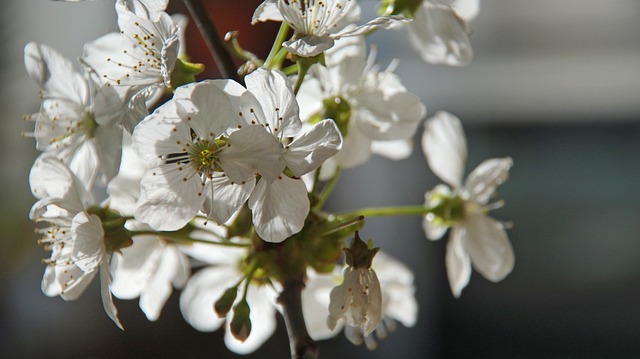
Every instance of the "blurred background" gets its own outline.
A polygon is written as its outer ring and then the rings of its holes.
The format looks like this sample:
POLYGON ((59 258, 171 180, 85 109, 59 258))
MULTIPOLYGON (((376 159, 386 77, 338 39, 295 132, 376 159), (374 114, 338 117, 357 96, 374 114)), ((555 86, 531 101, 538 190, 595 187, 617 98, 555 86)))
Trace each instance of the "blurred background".
MULTIPOLYGON (((451 68, 424 64, 408 45, 405 31, 376 32, 369 40, 378 45, 379 63, 385 67, 394 57, 401 60, 397 72, 408 89, 422 97, 430 115, 445 109, 461 118, 468 136, 469 158, 467 172, 487 158, 511 156, 515 163, 509 180, 498 189, 507 206, 492 213, 494 217, 515 223, 509 234, 516 256, 515 270, 501 283, 491 283, 475 273, 459 300, 451 296, 444 268, 445 241, 428 242, 422 233, 420 217, 368 219, 362 234, 413 269, 421 314, 415 328, 400 327, 381 342, 375 353, 351 345, 342 335, 320 343, 322 357, 417 358, 539 358, 640 357, 640 167, 640 2, 633 0, 536 0, 482 0, 479 16, 471 23, 475 60, 466 68, 451 68)), ((175 291, 157 322, 147 322, 136 301, 116 301, 126 332, 119 331, 103 312, 97 281, 75 302, 45 297, 40 290, 45 252, 38 246, 27 211, 35 201, 29 192, 28 173, 36 153, 33 139, 19 136, 34 125, 20 120, 23 114, 38 111, 37 88, 23 70, 23 47, 30 40, 50 45, 72 59, 81 55, 83 44, 117 28, 112 0, 102 0, 73 4, 41 0, 3 1, 0 25, 0 77, 2 81, 0 100, 4 122, 0 137, 0 306, 0 358, 156 358, 241 357, 225 350, 221 332, 199 334, 180 317, 175 291)), ((422 204, 424 193, 437 184, 418 146, 409 160, 394 162, 377 158, 357 169, 345 171, 329 205, 337 211, 368 206, 422 204)), ((208 0, 207 5, 221 33, 239 28, 241 44, 260 55, 267 52, 271 41, 251 41, 256 35, 273 34, 277 24, 248 25, 257 1, 208 0)), ((277 332, 264 346, 246 358, 287 357, 289 347, 281 318, 277 332)), ((189 44, 194 62, 210 62, 208 52, 196 41, 189 44)), ((374 17, 376 1, 360 1, 364 20, 374 17)), ((170 11, 185 12, 179 0, 172 0, 170 11)), ((198 36, 194 24, 189 25, 190 37, 198 36)))

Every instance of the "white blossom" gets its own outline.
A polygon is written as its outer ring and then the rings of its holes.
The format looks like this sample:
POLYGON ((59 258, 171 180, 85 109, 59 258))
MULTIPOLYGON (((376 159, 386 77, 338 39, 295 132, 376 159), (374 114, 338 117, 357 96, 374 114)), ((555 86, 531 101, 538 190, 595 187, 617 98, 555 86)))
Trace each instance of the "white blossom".
POLYGON ((85 45, 81 61, 91 68, 100 77, 102 84, 99 108, 120 108, 119 112, 106 116, 100 121, 121 123, 131 132, 134 126, 147 114, 147 102, 151 101, 166 88, 171 88, 171 74, 178 57, 180 42, 180 30, 169 15, 163 12, 149 18, 134 13, 129 5, 122 0, 118 0, 115 7, 118 15, 119 33, 111 33, 85 45))
POLYGON ((97 179, 105 183, 117 174, 120 158, 120 143, 122 139, 122 128, 97 121, 95 105, 97 85, 87 73, 77 71, 71 62, 49 46, 33 43, 25 45, 25 66, 30 77, 39 85, 42 104, 39 112, 30 118, 36 122, 33 134, 37 142, 37 148, 41 151, 53 154, 67 164, 81 179, 88 187, 97 179))
MULTIPOLYGON (((225 343, 228 349, 239 354, 247 354, 256 350, 274 333, 276 326, 276 300, 277 294, 272 286, 255 281, 249 282, 246 299, 251 310, 249 318, 252 324, 251 332, 247 339, 243 342, 237 339, 230 333, 231 311, 227 319, 218 317, 214 310, 214 304, 227 289, 235 285, 242 278, 241 263, 247 253, 245 249, 221 246, 213 248, 206 244, 195 244, 186 251, 192 257, 208 265, 201 269, 190 278, 180 296, 180 309, 186 321, 197 330, 204 332, 214 331, 224 326, 225 330, 225 343)), ((209 231, 215 226, 207 225, 209 231)), ((240 288, 238 297, 242 296, 240 288)))
MULTIPOLYGON (((415 295, 414 277, 412 272, 402 263, 384 252, 379 251, 374 258, 372 265, 376 272, 379 280, 382 297, 382 319, 375 332, 367 336, 357 327, 346 326, 345 333, 349 339, 356 344, 365 343, 371 350, 376 344, 374 336, 381 339, 390 331, 394 330, 396 320, 408 327, 412 327, 416 323, 418 311, 417 301, 415 295)), ((323 340, 335 336, 342 328, 344 321, 339 321, 333 329, 329 329, 326 318, 329 314, 330 292, 341 280, 341 268, 336 268, 331 274, 319 274, 309 269, 307 274, 308 280, 302 294, 303 310, 309 333, 314 340, 323 340)))
POLYGON ((336 47, 325 54, 327 66, 314 65, 311 70, 312 75, 306 78, 298 95, 302 116, 307 121, 328 116, 337 122, 344 138, 342 150, 335 156, 327 161, 322 169, 321 178, 329 178, 337 167, 350 168, 366 163, 372 152, 393 159, 407 158, 413 148, 411 140, 420 122, 426 114, 426 107, 418 97, 407 90, 401 83, 397 75, 393 73, 395 63, 382 71, 375 63, 375 49, 367 58, 363 39, 357 37, 339 41, 336 47))
POLYGON ((236 82, 225 80, 212 80, 182 86, 176 90, 173 99, 164 104, 137 126, 133 136, 134 149, 150 167, 141 181, 141 195, 135 211, 135 218, 157 230, 176 230, 185 225, 202 209, 218 223, 224 223, 247 200, 255 185, 256 174, 272 180, 285 168, 280 159, 280 146, 275 139, 260 126, 240 122, 238 114, 231 105, 227 91, 237 94, 245 90, 236 82))
POLYGON ((404 18, 396 16, 384 16, 376 18, 363 25, 355 27, 350 26, 359 20, 360 14, 360 9, 355 0, 265 0, 256 10, 253 16, 252 23, 269 20, 286 22, 295 31, 292 40, 286 41, 282 44, 290 53, 303 57, 313 57, 331 48, 336 40, 342 37, 362 35, 372 30, 388 28, 405 20, 404 18))
POLYGON ((68 301, 77 299, 99 271, 100 275, 102 300, 105 311, 118 327, 122 329, 109 287, 111 280, 109 269, 110 254, 106 251, 104 243, 104 231, 99 217, 86 211, 86 207, 91 203, 92 199, 78 179, 62 162, 51 156, 40 156, 33 165, 29 178, 32 192, 38 201, 31 209, 30 218, 37 223, 46 222, 48 226, 38 230, 43 236, 39 242, 45 245, 51 252, 51 258, 45 261, 47 265, 42 283, 42 291, 49 296, 59 296, 68 301))
POLYGON ((467 153, 465 136, 459 120, 449 113, 438 112, 432 119, 428 120, 422 140, 423 149, 429 165, 433 172, 450 186, 439 185, 430 192, 425 194, 426 206, 436 208, 435 213, 428 214, 423 221, 423 227, 428 238, 435 240, 443 236, 447 228, 452 228, 446 251, 446 263, 448 279, 454 296, 458 297, 470 278, 472 266, 486 278, 495 282, 500 281, 510 273, 514 264, 514 254, 503 224, 486 215, 493 205, 488 203, 498 186, 508 178, 508 172, 512 165, 512 158, 502 158, 490 159, 483 162, 471 172, 463 184, 462 179, 467 153))
POLYGON ((359 328, 365 336, 371 334, 377 327, 382 317, 382 294, 379 281, 374 270, 370 268, 363 267, 355 268, 350 266, 345 268, 343 272, 344 280, 341 284, 333 289, 330 294, 329 315, 327 318, 327 325, 331 331, 334 329, 340 319, 344 319, 348 326, 359 328))

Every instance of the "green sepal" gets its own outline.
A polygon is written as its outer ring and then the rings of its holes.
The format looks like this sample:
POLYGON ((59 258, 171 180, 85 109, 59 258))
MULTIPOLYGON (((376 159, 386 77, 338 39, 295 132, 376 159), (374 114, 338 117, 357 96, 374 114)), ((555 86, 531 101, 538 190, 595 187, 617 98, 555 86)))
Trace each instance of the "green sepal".
POLYGON ((126 222, 126 218, 122 217, 119 213, 108 208, 104 208, 95 206, 87 209, 87 213, 98 216, 101 220, 102 228, 104 232, 104 237, 103 242, 108 253, 116 252, 121 253, 121 249, 132 245, 133 243, 131 234, 124 226, 126 222))
POLYGON ((227 231, 226 238, 230 239, 234 237, 249 237, 251 231, 253 227, 251 210, 249 208, 246 202, 241 208, 233 222, 227 227, 227 231))
POLYGON ((379 250, 379 247, 373 248, 371 240, 368 246, 359 236, 359 233, 356 231, 354 236, 349 247, 344 249, 346 256, 346 262, 350 267, 357 268, 370 268, 372 263, 373 259, 379 250))
POLYGON ((184 85, 189 83, 196 82, 195 76, 201 73, 205 68, 204 64, 196 63, 192 63, 178 58, 170 75, 171 79, 171 89, 174 90, 180 86, 184 85))

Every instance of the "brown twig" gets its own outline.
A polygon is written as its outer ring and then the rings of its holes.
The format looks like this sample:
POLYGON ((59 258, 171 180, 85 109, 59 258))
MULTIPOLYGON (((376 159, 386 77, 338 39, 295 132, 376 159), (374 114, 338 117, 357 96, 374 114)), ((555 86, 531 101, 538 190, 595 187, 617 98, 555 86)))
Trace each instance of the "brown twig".
POLYGON ((183 0, 186 6, 195 22, 217 65, 222 77, 233 79, 239 82, 241 81, 236 71, 236 68, 229 53, 225 47, 223 42, 216 29, 215 26, 201 0, 183 0))
POLYGON ((288 279, 282 282, 283 289, 278 298, 278 303, 283 307, 283 314, 285 321, 289 338, 292 359, 318 359, 318 348, 315 342, 309 335, 306 326, 302 310, 301 292, 305 285, 302 276, 298 278, 288 279))

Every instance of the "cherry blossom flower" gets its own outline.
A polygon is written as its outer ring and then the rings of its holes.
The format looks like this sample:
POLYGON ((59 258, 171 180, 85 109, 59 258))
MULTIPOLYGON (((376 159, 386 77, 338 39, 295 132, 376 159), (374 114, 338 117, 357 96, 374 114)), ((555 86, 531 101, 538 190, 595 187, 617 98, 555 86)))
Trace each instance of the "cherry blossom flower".
MULTIPOLYGON (((395 329, 395 320, 400 322, 408 328, 416 324, 418 308, 415 296, 414 278, 413 273, 402 263, 384 252, 379 251, 373 261, 372 265, 378 276, 382 297, 382 316, 381 321, 374 333, 366 336, 359 327, 348 326, 344 328, 348 339, 358 345, 364 342, 367 347, 371 349, 375 348, 376 344, 374 337, 384 338, 388 332, 395 329)), ((302 294, 304 314, 310 336, 315 340, 323 340, 334 336, 342 329, 344 321, 338 321, 333 329, 329 329, 326 319, 329 314, 330 292, 341 279, 341 268, 336 268, 333 273, 326 275, 309 270, 307 275, 308 279, 305 289, 302 294)))
POLYGON ((100 121, 121 123, 131 132, 134 126, 147 114, 147 103, 164 90, 172 87, 171 74, 178 57, 180 42, 179 28, 168 14, 161 12, 149 18, 132 11, 141 8, 132 6, 122 0, 118 0, 115 7, 118 17, 119 33, 111 33, 85 45, 84 52, 81 61, 91 68, 100 78, 102 82, 100 108, 121 108, 117 113, 111 113, 100 121))
POLYGON ((324 120, 319 122, 305 132, 301 132, 302 124, 298 115, 299 111, 290 81, 282 72, 259 69, 246 77, 247 92, 243 94, 241 108, 250 108, 242 113, 252 113, 255 119, 247 118, 247 122, 259 124, 276 139, 281 149, 281 162, 293 173, 291 177, 281 173, 274 179, 263 178, 259 181, 249 199, 249 206, 252 210, 253 220, 258 235, 266 241, 279 242, 302 229, 310 207, 306 186, 300 177, 316 169, 339 150, 342 144, 342 138, 338 129, 332 120, 324 120))
POLYGON ((298 114, 298 106, 289 80, 280 72, 259 69, 246 77, 247 89, 231 80, 214 80, 183 86, 177 89, 173 99, 162 106, 138 125, 134 134, 134 146, 143 159, 152 166, 142 180, 142 193, 135 212, 136 218, 158 230, 170 230, 180 228, 195 216, 201 209, 219 224, 226 222, 247 200, 253 215, 253 222, 260 237, 269 242, 280 242, 300 230, 309 211, 309 202, 305 185, 299 177, 315 169, 340 148, 342 139, 335 125, 330 121, 322 121, 308 131, 300 134, 301 123, 298 114), (283 174, 286 167, 291 171, 292 177, 283 174))
POLYGON ((294 31, 293 40, 286 41, 282 44, 290 53, 303 57, 313 57, 331 48, 336 40, 342 37, 362 35, 372 30, 389 28, 407 19, 397 16, 384 16, 374 19, 363 25, 355 27, 348 26, 358 21, 360 16, 360 10, 355 0, 265 0, 256 10, 253 16, 252 25, 262 20, 283 21, 289 24, 294 31))
POLYGON ((258 125, 246 125, 236 120, 239 116, 232 106, 225 90, 238 94, 244 88, 235 82, 227 80, 211 80, 179 87, 175 92, 173 99, 164 104, 137 126, 133 136, 134 147, 143 160, 148 163, 150 168, 141 180, 141 195, 134 214, 137 219, 157 230, 177 230, 192 219, 204 206, 205 212, 219 223, 224 223, 246 201, 254 187, 256 174, 269 179, 275 179, 284 168, 280 160, 280 146, 270 134, 258 125))
POLYGON ((327 178, 332 175, 336 167, 351 168, 365 163, 373 152, 392 159, 402 159, 410 155, 412 148, 411 140, 420 122, 426 114, 426 107, 418 97, 407 90, 393 72, 396 63, 381 71, 375 63, 375 49, 366 57, 364 40, 360 37, 339 40, 337 46, 325 54, 326 67, 314 65, 311 70, 312 77, 307 77, 298 94, 302 117, 308 121, 314 122, 319 118, 330 117, 336 122, 344 138, 344 143, 341 151, 322 166, 321 178, 327 178))
POLYGON ((467 285, 470 278, 472 266, 486 278, 495 282, 500 281, 510 273, 514 264, 514 254, 503 224, 486 215, 487 211, 496 206, 488 203, 498 186, 508 178, 508 171, 512 165, 512 158, 499 158, 486 160, 473 170, 462 185, 462 178, 467 155, 466 141, 460 121, 454 116, 445 112, 438 112, 432 119, 428 120, 422 140, 422 146, 430 168, 436 175, 450 186, 439 185, 430 192, 425 194, 426 206, 435 210, 424 218, 423 227, 428 238, 434 240, 441 238, 449 227, 451 232, 446 251, 446 263, 448 279, 454 296, 459 297, 463 288, 467 285))
MULTIPOLYGON (((249 317, 252 329, 249 336, 243 342, 232 335, 230 330, 231 320, 219 317, 213 309, 215 303, 227 289, 237 284, 243 276, 241 269, 243 259, 247 254, 246 249, 230 247, 217 247, 212 249, 210 245, 197 243, 185 250, 192 257, 208 265, 199 270, 190 278, 180 296, 180 309, 186 321, 197 330, 205 332, 214 331, 224 326, 225 330, 225 343, 228 349, 239 354, 248 354, 259 348, 274 332, 276 327, 277 293, 271 285, 255 280, 250 282, 247 287, 246 300, 251 310, 249 317)), ((207 225, 206 229, 224 237, 225 231, 219 227, 207 225)), ((204 234, 201 239, 211 238, 213 236, 204 234)), ((240 301, 239 297, 236 302, 240 301)))
POLYGON ((430 1, 423 1, 417 8, 413 14, 413 20, 408 26, 411 45, 426 63, 445 64, 452 66, 460 66, 467 65, 473 57, 473 52, 469 38, 470 31, 467 22, 473 19, 478 14, 479 0, 434 0, 430 1))
POLYGON ((42 290, 48 296, 59 296, 68 301, 77 299, 93 279, 98 272, 100 273, 102 302, 107 315, 122 329, 109 287, 111 280, 109 269, 110 253, 106 250, 104 241, 105 235, 100 218, 86 211, 87 206, 92 202, 91 197, 75 175, 62 162, 51 156, 40 156, 33 165, 29 178, 32 192, 38 200, 31 209, 30 218, 37 223, 45 222, 49 225, 39 230, 43 237, 39 242, 45 245, 45 248, 51 251, 51 258, 45 261, 47 265, 42 283, 42 290))
POLYGON ((37 142, 37 148, 41 151, 51 153, 69 165, 87 186, 91 186, 96 178, 105 183, 117 174, 120 158, 120 143, 122 139, 122 129, 117 126, 98 122, 94 106, 96 97, 96 84, 87 73, 77 71, 71 62, 49 46, 33 43, 25 45, 25 66, 30 77, 39 85, 42 102, 40 112, 27 118, 35 120, 35 129, 32 134, 37 142))

